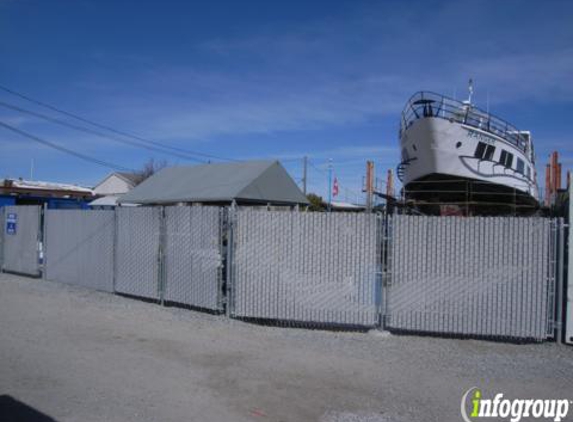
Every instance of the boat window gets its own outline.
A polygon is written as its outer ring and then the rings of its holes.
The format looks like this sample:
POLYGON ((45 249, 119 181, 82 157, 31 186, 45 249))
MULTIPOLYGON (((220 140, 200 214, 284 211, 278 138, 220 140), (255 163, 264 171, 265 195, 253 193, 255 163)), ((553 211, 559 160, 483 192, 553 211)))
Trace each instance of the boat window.
POLYGON ((499 163, 508 168, 512 168, 513 158, 513 154, 510 153, 504 150, 502 150, 500 156, 499 163))
POLYGON ((525 170, 524 162, 522 159, 518 158, 517 160, 517 164, 516 171, 521 174, 524 174, 524 168, 525 170))
POLYGON ((492 145, 486 144, 482 142, 478 142, 478 144, 474 153, 474 157, 479 159, 482 160, 492 160, 495 151, 495 147, 492 145))
POLYGON ((482 159, 482 156, 483 158, 485 152, 486 144, 482 142, 478 142, 478 144, 475 151, 474 156, 476 158, 482 159))
POLYGON ((492 145, 487 145, 485 153, 484 161, 485 160, 491 161, 493 158, 493 156, 495 151, 495 147, 492 145))

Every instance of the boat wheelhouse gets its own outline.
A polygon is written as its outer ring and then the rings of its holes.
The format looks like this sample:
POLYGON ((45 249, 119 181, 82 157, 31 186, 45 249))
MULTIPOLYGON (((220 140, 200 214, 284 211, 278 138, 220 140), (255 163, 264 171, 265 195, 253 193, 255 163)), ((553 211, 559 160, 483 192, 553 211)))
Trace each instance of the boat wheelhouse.
POLYGON ((528 214, 538 209, 538 190, 534 148, 530 132, 519 130, 504 120, 474 106, 471 102, 471 86, 470 97, 467 101, 459 101, 436 93, 424 91, 414 94, 408 101, 401 115, 400 133, 401 161, 397 169, 397 174, 403 185, 405 199, 423 212, 433 214, 456 213, 466 215, 528 214))

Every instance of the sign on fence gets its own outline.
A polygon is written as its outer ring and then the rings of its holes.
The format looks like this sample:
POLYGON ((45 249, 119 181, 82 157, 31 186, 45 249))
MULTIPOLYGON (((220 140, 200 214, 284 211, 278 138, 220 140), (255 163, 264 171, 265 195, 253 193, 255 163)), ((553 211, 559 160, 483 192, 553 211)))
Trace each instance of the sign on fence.
POLYGON ((6 234, 11 235, 15 235, 17 230, 17 214, 15 213, 8 213, 6 219, 6 234))

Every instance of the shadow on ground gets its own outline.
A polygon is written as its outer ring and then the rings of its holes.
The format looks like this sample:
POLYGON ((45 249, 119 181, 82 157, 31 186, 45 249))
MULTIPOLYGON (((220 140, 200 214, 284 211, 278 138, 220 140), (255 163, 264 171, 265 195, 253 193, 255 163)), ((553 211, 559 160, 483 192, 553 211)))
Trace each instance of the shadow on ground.
POLYGON ((0 420, 4 422, 57 422, 56 420, 19 401, 8 395, 0 395, 0 420))

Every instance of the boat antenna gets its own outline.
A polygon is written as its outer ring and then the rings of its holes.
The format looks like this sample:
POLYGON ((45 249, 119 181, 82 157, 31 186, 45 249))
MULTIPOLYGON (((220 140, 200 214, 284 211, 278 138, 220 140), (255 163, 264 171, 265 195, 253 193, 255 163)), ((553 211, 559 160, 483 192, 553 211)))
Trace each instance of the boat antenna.
POLYGON ((473 79, 471 78, 470 77, 469 82, 468 91, 469 89, 468 104, 472 105, 471 104, 472 96, 474 91, 473 86, 473 79))
POLYGON ((489 103, 490 99, 489 98, 489 88, 486 92, 487 96, 486 94, 486 111, 488 115, 489 113, 489 103))

